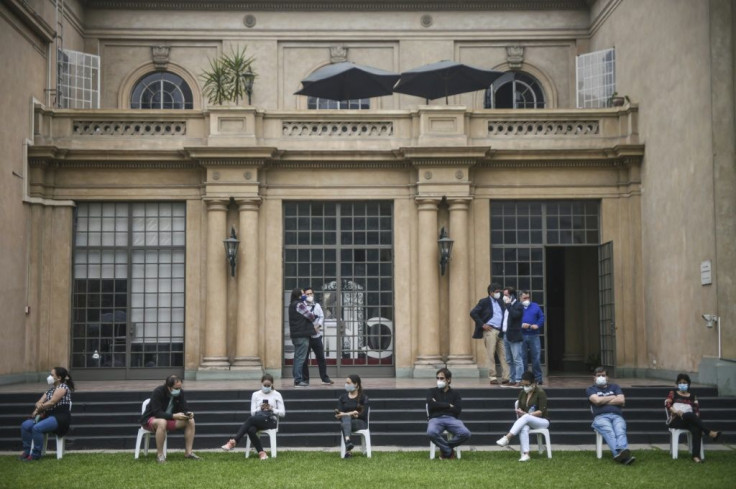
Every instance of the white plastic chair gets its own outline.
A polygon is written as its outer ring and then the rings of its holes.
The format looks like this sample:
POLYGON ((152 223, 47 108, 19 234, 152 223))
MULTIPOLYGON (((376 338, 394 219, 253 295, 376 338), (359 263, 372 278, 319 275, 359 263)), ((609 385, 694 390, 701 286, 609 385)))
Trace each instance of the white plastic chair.
MULTIPOLYGON (((62 459, 65 451, 65 437, 61 437, 55 434, 56 440, 56 447, 57 459, 62 459)), ((49 435, 49 433, 44 433, 44 438, 41 452, 41 456, 44 456, 46 454, 49 435)), ((71 400, 69 409, 71 412, 72 406, 71 400)), ((31 446, 31 451, 34 444, 32 441, 31 446)))
POLYGON ((598 459, 601 459, 603 450, 602 447, 603 439, 602 435, 598 432, 594 430, 594 432, 596 436, 596 455, 598 459))
MULTIPOLYGON (((430 449, 429 457, 431 460, 435 459, 437 446, 431 441, 429 443, 429 451, 430 449)), ((448 441, 448 442, 452 440, 454 436, 446 430, 442 434, 448 441)), ((461 450, 460 445, 454 448, 457 459, 461 459, 461 450)), ((428 406, 429 405, 425 404, 425 411, 427 415, 427 418, 429 418, 428 406)))
MULTIPOLYGON (((538 429, 530 429, 528 434, 532 435, 536 434, 539 454, 543 454, 544 452, 543 442, 542 440, 544 436, 544 444, 546 447, 547 457, 551 459, 552 457, 551 445, 549 429, 547 428, 540 428, 538 429)), ((518 407, 518 399, 514 405, 515 411, 518 407)), ((517 418, 519 417, 517 414, 517 418)))
MULTIPOLYGON (((687 436, 688 451, 692 454, 692 433, 688 430, 685 429, 669 428, 670 436, 670 451, 673 459, 678 459, 679 445, 680 436, 684 434, 687 436)), ((704 443, 705 437, 701 437, 700 459, 705 460, 704 449, 704 443)), ((665 406, 666 414, 669 418, 669 414, 665 406)))
MULTIPOLYGON (((367 458, 371 458, 371 447, 370 424, 370 407, 368 407, 367 420, 367 427, 364 429, 351 432, 351 435, 361 435, 361 450, 367 458)), ((341 458, 344 458, 346 453, 346 447, 344 437, 341 432, 340 436, 341 442, 341 458)))
MULTIPOLYGON (((144 456, 147 456, 148 454, 150 439, 153 432, 147 430, 140 426, 138 431, 136 443, 135 454, 134 458, 138 460, 140 453, 140 448, 143 438, 145 438, 144 449, 144 456)), ((144 413, 151 399, 149 398, 143 401, 141 409, 141 415, 144 413)), ((166 458, 167 450, 167 436, 164 441, 163 448, 163 454, 166 458)))
MULTIPOLYGON (((271 458, 277 458, 277 442, 276 442, 278 430, 278 420, 277 425, 274 429, 259 430, 256 435, 259 436, 268 435, 270 442, 270 454, 271 458)), ((251 442, 250 437, 246 436, 247 440, 245 450, 245 458, 249 458, 251 450, 251 442)))

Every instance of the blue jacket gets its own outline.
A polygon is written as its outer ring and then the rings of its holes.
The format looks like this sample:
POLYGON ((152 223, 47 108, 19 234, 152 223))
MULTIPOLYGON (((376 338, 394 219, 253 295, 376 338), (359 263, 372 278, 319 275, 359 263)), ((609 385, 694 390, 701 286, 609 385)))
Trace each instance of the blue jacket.
POLYGON ((530 329, 522 329, 523 335, 537 335, 542 332, 545 318, 541 309, 537 303, 531 302, 529 306, 524 311, 522 317, 522 323, 535 324, 539 326, 539 329, 534 330, 530 329))

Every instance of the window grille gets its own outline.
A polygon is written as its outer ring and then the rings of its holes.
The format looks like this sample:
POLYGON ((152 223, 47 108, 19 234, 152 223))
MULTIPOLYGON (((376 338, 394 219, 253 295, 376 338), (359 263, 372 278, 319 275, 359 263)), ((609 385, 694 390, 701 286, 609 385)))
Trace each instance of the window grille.
POLYGON ((323 110, 327 109, 338 110, 345 110, 349 109, 356 110, 364 110, 370 108, 370 99, 366 98, 360 99, 355 99, 344 101, 337 101, 315 97, 308 97, 307 108, 311 110, 318 109, 323 110))
POLYGON ((607 107, 612 94, 616 91, 615 72, 615 48, 603 50, 580 55, 576 57, 577 108, 598 108, 607 107))
POLYGON ((193 109, 193 97, 192 92, 188 84, 179 76, 170 72, 160 72, 156 71, 145 75, 136 83, 131 94, 131 109, 193 109))
POLYGON ((58 51, 58 72, 57 95, 57 105, 61 108, 83 109, 100 108, 100 56, 64 49, 58 51))
POLYGON ((545 108, 545 96, 541 84, 532 76, 523 72, 507 72, 493 83, 490 88, 486 90, 484 108, 503 109, 524 109, 545 108))

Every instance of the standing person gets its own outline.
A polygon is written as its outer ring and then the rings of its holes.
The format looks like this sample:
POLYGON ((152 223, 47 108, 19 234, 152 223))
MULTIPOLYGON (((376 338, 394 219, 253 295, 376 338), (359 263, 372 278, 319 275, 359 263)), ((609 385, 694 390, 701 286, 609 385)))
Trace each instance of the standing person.
POLYGON ((594 416, 592 427, 596 432, 600 433, 611 450, 614 460, 625 465, 629 465, 635 461, 635 457, 631 456, 627 441, 626 422, 622 415, 622 408, 625 404, 625 397, 620 387, 616 384, 609 384, 608 376, 604 367, 596 367, 594 374, 595 385, 587 388, 586 392, 590 405, 591 411, 594 416))
POLYGON ((168 431, 183 429, 185 441, 185 459, 194 460, 200 460, 200 457, 193 453, 193 444, 195 433, 195 426, 194 413, 189 411, 182 385, 182 381, 177 375, 171 375, 166 379, 164 384, 155 388, 150 397, 150 401, 141 417, 140 422, 144 429, 156 433, 157 463, 166 463, 166 458, 163 452, 163 447, 168 431))
POLYGON ((316 319, 316 315, 312 313, 306 303, 306 297, 303 290, 299 288, 292 289, 290 304, 288 308, 288 312, 290 333, 291 340, 294 346, 293 373, 295 387, 308 387, 309 383, 302 378, 304 366, 307 358, 310 337, 314 332, 314 328, 313 323, 316 319))
POLYGON ((546 394, 542 388, 538 387, 533 372, 523 372, 521 379, 521 384, 523 391, 520 392, 515 411, 516 411, 517 419, 507 434, 495 442, 500 446, 507 446, 512 438, 517 435, 519 436, 520 446, 522 454, 518 462, 525 462, 530 460, 529 451, 529 433, 530 429, 543 429, 549 427, 549 421, 547 418, 547 398, 546 394))
POLYGON ((516 298, 516 290, 512 287, 508 286, 503 289, 503 300, 505 307, 502 326, 502 330, 504 334, 504 347, 506 354, 506 360, 510 367, 510 387, 521 388, 520 382, 523 371, 522 350, 523 341, 522 326, 523 306, 516 298))
POLYGON ((338 401, 338 406, 335 410, 335 417, 340 422, 341 432, 345 442, 346 451, 345 458, 351 458, 354 445, 351 439, 351 433, 355 431, 366 429, 368 425, 369 399, 367 395, 363 392, 362 383, 360 377, 354 373, 346 377, 345 386, 346 393, 341 395, 338 401))
POLYGON ((426 398, 428 417, 427 437, 440 449, 440 459, 451 459, 455 458, 454 448, 464 443, 471 437, 471 433, 459 418, 462 411, 462 400, 460 394, 451 388, 452 372, 446 368, 441 368, 436 373, 437 386, 429 390, 426 398), (452 439, 449 441, 442 435, 445 430, 453 435, 452 439))
POLYGON ((54 433, 61 437, 65 435, 71 424, 71 393, 74 389, 74 383, 68 371, 63 367, 54 367, 47 378, 49 388, 39 399, 36 403, 30 419, 25 420, 21 426, 22 443, 23 451, 19 457, 20 461, 35 461, 40 459, 43 447, 45 433, 54 433))
POLYGON ((503 339, 502 326, 505 306, 501 300, 501 284, 491 283, 488 287, 488 297, 482 298, 474 308, 469 312, 475 323, 474 339, 483 339, 486 348, 489 364, 489 384, 509 384, 509 366, 507 362, 503 339), (501 369, 501 378, 498 380, 494 355, 498 356, 501 369))
POLYGON ((269 374, 264 374, 261 379, 262 388, 252 393, 251 401, 251 415, 241 426, 238 432, 221 448, 226 451, 230 451, 238 444, 246 433, 250 439, 251 443, 258 454, 261 461, 269 458, 264 450, 258 434, 260 430, 275 429, 278 425, 278 417, 285 417, 285 406, 281 394, 273 388, 274 378, 269 374))
POLYGON ((689 430, 692 436, 692 460, 696 463, 703 463, 700 457, 702 438, 703 434, 714 440, 718 440, 722 432, 711 430, 706 427, 700 418, 699 402, 694 393, 689 392, 691 383, 690 376, 684 373, 680 373, 676 379, 677 391, 670 391, 665 401, 667 413, 667 424, 669 428, 689 430))
POLYGON ((540 359, 541 351, 541 344, 540 337, 544 324, 544 315, 541 309, 537 303, 531 301, 531 295, 529 290, 523 290, 520 296, 521 303, 524 309, 522 317, 522 329, 523 341, 522 350, 523 370, 527 371, 527 364, 531 363, 536 385, 543 385, 543 378, 540 359), (529 362, 526 360, 530 357, 529 362))
POLYGON ((320 304, 315 300, 313 288, 311 286, 304 289, 307 305, 316 318, 313 323, 314 330, 309 340, 307 352, 302 373, 302 381, 308 384, 310 380, 309 365, 310 352, 314 351, 322 384, 331 385, 334 383, 327 374, 326 362, 322 337, 323 333, 322 328, 324 324, 324 314, 320 304))

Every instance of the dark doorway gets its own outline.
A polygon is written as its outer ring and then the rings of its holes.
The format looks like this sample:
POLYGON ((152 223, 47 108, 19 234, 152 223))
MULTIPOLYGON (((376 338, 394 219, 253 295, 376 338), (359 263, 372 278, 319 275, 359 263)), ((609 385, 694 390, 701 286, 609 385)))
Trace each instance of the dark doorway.
POLYGON ((577 246, 573 247, 545 247, 546 300, 548 364, 549 372, 580 373, 586 372, 600 363, 599 297, 598 292, 598 249, 594 246, 577 246))

